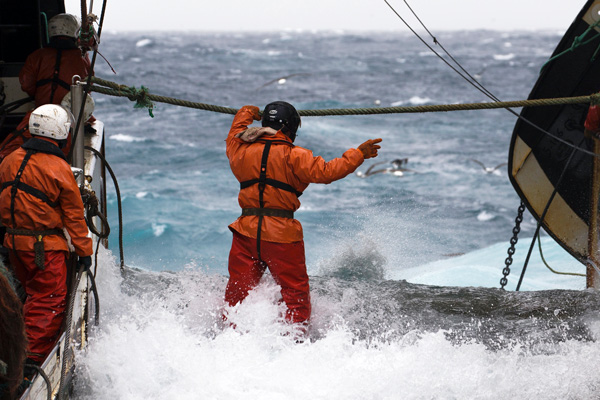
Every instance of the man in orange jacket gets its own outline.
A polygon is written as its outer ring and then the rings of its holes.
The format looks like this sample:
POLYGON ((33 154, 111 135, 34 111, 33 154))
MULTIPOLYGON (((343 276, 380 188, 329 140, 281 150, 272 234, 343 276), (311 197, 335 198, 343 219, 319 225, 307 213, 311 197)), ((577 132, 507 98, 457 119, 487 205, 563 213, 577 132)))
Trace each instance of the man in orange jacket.
POLYGON ((66 142, 72 125, 72 115, 61 106, 48 104, 35 109, 30 116, 29 127, 32 138, 5 158, 0 167, 0 220, 7 229, 3 245, 9 249, 10 264, 27 295, 24 307, 25 326, 29 343, 28 356, 30 362, 41 363, 55 344, 64 317, 67 289, 66 281, 67 275, 66 261, 69 254, 69 245, 64 232, 66 230, 81 264, 91 266, 92 243, 84 217, 83 206, 78 185, 60 147, 66 142))
MULTIPOLYGON (((9 133, 5 139, 0 144, 0 164, 8 154, 21 147, 23 143, 31 138, 31 135, 28 128, 31 111, 29 111, 13 132, 9 133)), ((85 127, 91 126, 89 124, 93 123, 96 119, 92 115, 94 108, 94 102, 91 96, 88 93, 84 107, 84 114, 82 118, 85 127)), ((71 111, 70 91, 62 99, 61 106, 69 111, 71 111)), ((66 145, 61 148, 66 157, 68 156, 71 148, 72 135, 69 135, 66 145)))
POLYGON ((265 106, 262 118, 262 128, 247 128, 255 120, 261 120, 259 109, 254 106, 244 106, 237 112, 226 140, 226 152, 232 172, 240 183, 239 202, 243 214, 229 226, 233 233, 233 240, 229 258, 229 280, 226 288, 225 299, 230 306, 242 301, 259 282, 267 267, 281 290, 282 298, 287 307, 286 320, 293 323, 306 323, 311 313, 309 282, 306 268, 302 226, 292 215, 300 206, 299 197, 310 183, 329 183, 343 178, 354 171, 367 158, 376 157, 381 139, 368 140, 356 149, 349 149, 340 157, 327 162, 321 157, 314 157, 310 150, 293 145, 297 130, 301 123, 299 114, 291 104, 279 100, 265 106))
POLYGON ((76 17, 69 14, 58 14, 48 21, 48 32, 50 39, 50 43, 48 47, 38 49, 28 56, 20 72, 19 77, 22 90, 34 98, 36 107, 45 104, 60 104, 65 94, 69 92, 73 76, 77 75, 84 79, 89 75, 91 67, 87 53, 84 57, 77 44, 80 25, 76 17))

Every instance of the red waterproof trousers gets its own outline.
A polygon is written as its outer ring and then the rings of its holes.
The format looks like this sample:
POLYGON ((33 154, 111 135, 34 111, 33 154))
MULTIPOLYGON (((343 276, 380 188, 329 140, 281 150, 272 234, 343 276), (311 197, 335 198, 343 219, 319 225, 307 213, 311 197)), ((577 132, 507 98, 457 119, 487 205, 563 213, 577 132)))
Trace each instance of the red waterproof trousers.
POLYGON ((24 307, 25 328, 29 344, 28 351, 29 358, 39 363, 43 362, 57 341, 60 328, 63 321, 66 306, 67 286, 67 273, 66 258, 68 253, 64 251, 45 251, 45 266, 43 270, 35 265, 35 251, 16 251, 10 250, 9 256, 11 265, 17 278, 27 294, 27 298, 24 307))
POLYGON ((268 267, 276 283, 281 286, 281 296, 287 307, 286 320, 295 323, 305 322, 310 318, 311 310, 309 287, 309 280, 306 269, 304 247, 303 241, 288 243, 280 243, 261 241, 261 252, 262 264, 258 259, 256 239, 244 236, 234 231, 232 245, 229 257, 229 279, 225 294, 225 301, 232 306, 244 300, 250 290, 257 286, 267 267, 268 267))

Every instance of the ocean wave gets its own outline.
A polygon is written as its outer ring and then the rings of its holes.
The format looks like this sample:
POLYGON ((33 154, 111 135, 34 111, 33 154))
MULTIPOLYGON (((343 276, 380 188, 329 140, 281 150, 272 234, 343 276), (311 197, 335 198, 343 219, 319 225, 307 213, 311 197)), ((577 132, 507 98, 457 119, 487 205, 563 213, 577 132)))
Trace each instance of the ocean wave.
POLYGON ((145 138, 141 138, 130 135, 124 134, 113 134, 115 135, 110 135, 109 138, 116 141, 127 142, 131 143, 132 142, 139 142, 146 141, 146 139, 145 138))
POLYGON ((424 105, 432 102, 431 98, 425 97, 413 96, 407 101, 401 101, 393 102, 390 104, 392 107, 401 106, 406 104, 415 105, 424 105))
POLYGON ((507 61, 512 60, 515 58, 515 54, 514 53, 511 53, 507 54, 497 54, 493 55, 493 59, 499 61, 507 61))
POLYGON ((145 47, 150 45, 154 43, 153 42, 151 39, 145 38, 146 39, 142 39, 136 42, 135 46, 139 48, 141 47, 145 47))

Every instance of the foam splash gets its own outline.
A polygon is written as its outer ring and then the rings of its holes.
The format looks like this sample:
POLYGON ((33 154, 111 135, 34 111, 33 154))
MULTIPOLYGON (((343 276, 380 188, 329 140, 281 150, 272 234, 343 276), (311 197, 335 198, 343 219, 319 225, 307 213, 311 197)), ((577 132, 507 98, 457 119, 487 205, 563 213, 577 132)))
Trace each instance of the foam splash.
POLYGON ((482 221, 483 222, 488 221, 496 217, 495 216, 495 215, 486 211, 482 211, 482 212, 478 214, 477 219, 478 221, 482 221))
POLYGON ((515 54, 511 53, 507 54, 497 54, 493 56, 494 60, 499 61, 507 61, 511 60, 515 58, 515 54))
POLYGON ((152 226, 152 230, 155 237, 160 237, 165 231, 168 225, 155 223, 153 221, 152 226))
POLYGON ((426 97, 425 98, 417 96, 413 96, 407 101, 402 101, 392 102, 390 105, 394 107, 399 106, 401 106, 408 103, 408 104, 413 105, 423 105, 429 103, 431 103, 431 99, 426 97))
MULTIPOLYGON (((597 392, 595 365, 600 349, 594 342, 566 339, 532 348, 518 344, 494 351, 474 340, 452 341, 453 328, 428 331, 410 328, 410 318, 401 314, 389 315, 408 327, 401 335, 390 328, 366 340, 356 335, 351 309, 359 322, 377 321, 370 313, 360 308, 367 298, 351 286, 336 287, 336 279, 316 283, 318 287, 313 293, 312 340, 297 344, 282 319, 284 307, 279 301, 279 288, 268 274, 243 304, 227 308, 222 301, 226 278, 208 274, 191 267, 179 273, 157 273, 130 270, 122 278, 112 255, 101 249, 97 280, 102 303, 100 327, 92 329, 88 349, 77 353, 77 375, 74 399, 193 399, 202 398, 269 399, 396 398, 411 399, 434 398, 486 398, 493 399, 530 398, 558 399, 567 398, 593 398, 597 392), (237 328, 221 322, 224 311, 237 328), (292 384, 301 375, 303 384, 292 384)), ((591 322, 588 327, 597 338, 600 333, 600 324, 591 322)))
POLYGON ((136 42, 136 47, 141 48, 141 47, 145 47, 150 45, 154 42, 150 39, 146 38, 147 39, 142 39, 136 42))
POLYGON ((118 141, 131 143, 132 142, 141 142, 146 140, 146 139, 124 134, 117 134, 109 136, 110 139, 118 141))

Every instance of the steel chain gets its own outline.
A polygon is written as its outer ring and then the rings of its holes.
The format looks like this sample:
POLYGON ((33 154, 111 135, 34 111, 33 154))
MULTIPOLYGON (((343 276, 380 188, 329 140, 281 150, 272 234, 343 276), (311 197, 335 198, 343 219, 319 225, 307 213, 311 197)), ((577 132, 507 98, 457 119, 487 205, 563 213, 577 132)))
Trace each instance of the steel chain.
POLYGON ((518 241, 518 235, 520 232, 520 225, 523 220, 523 214, 525 209, 525 205, 522 200, 518 209, 518 214, 515 220, 515 225, 513 229, 513 235, 510 241, 510 246, 507 251, 508 256, 505 260, 505 266, 502 271, 503 275, 500 281, 501 287, 504 291, 504 288, 508 282, 507 277, 510 273, 510 267, 513 261, 512 257, 515 253, 515 247, 518 241))

